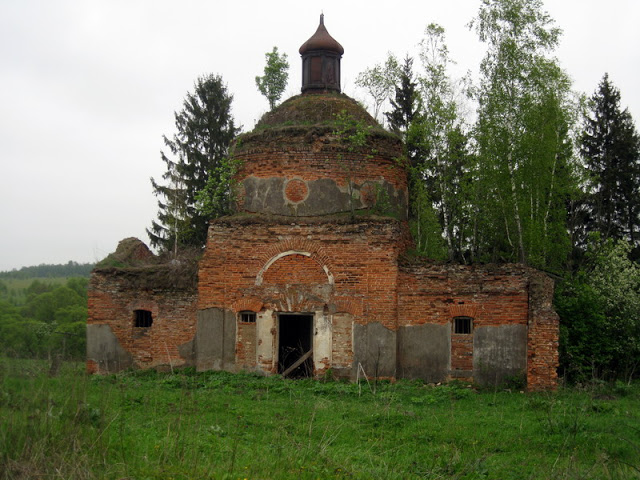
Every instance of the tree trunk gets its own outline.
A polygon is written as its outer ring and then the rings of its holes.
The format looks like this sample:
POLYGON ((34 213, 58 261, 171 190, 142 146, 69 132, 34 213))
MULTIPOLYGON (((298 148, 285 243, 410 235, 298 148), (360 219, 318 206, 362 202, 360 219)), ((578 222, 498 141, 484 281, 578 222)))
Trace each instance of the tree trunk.
POLYGON ((524 244, 523 231, 519 208, 517 190, 517 186, 515 180, 515 170, 512 164, 512 152, 509 152, 508 157, 508 168, 510 180, 512 200, 514 204, 514 213, 517 230, 518 238, 519 257, 521 263, 526 264, 526 258, 524 244))

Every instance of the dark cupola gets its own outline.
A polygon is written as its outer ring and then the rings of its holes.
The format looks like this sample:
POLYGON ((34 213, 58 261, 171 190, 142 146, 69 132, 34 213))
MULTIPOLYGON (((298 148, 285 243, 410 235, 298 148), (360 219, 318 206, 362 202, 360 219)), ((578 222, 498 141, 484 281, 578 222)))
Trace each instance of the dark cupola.
POLYGON ((299 52, 302 58, 302 92, 325 91, 335 91, 340 92, 340 61, 345 49, 329 34, 324 24, 324 14, 320 15, 320 23, 314 35, 310 38, 300 47, 299 52))

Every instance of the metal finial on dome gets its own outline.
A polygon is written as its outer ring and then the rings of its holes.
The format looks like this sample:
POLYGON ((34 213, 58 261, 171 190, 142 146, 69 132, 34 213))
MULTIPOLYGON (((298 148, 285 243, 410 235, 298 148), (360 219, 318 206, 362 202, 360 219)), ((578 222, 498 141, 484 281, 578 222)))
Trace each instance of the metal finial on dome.
POLYGON ((344 52, 344 48, 329 34, 324 24, 324 14, 321 12, 319 25, 313 36, 308 39, 299 49, 303 63, 302 93, 312 90, 329 91, 327 90, 340 91, 340 59, 344 52))

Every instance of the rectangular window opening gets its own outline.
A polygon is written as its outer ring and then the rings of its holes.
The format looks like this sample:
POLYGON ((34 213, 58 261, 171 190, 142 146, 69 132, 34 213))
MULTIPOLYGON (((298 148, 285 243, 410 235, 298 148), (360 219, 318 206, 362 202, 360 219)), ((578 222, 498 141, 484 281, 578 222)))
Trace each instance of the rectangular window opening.
POLYGON ((311 57, 310 76, 311 83, 322 83, 322 57, 315 56, 311 57))
POLYGON ((454 334, 471 334, 472 328, 472 317, 454 317, 454 334))
POLYGON ((241 323, 256 323, 256 313, 247 311, 248 312, 240 312, 239 315, 239 319, 241 323))
POLYGON ((152 316, 152 312, 147 310, 134 310, 134 326, 138 328, 147 328, 152 326, 153 320, 152 316))

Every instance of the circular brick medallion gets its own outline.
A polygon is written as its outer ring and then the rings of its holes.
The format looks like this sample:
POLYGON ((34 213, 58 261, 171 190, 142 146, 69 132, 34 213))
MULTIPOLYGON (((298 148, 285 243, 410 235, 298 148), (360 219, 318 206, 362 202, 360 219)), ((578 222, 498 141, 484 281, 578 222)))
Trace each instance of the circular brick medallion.
POLYGON ((292 179, 285 183, 285 195, 288 201, 295 203, 299 203, 303 201, 307 198, 309 192, 307 184, 303 180, 297 179, 292 179))

